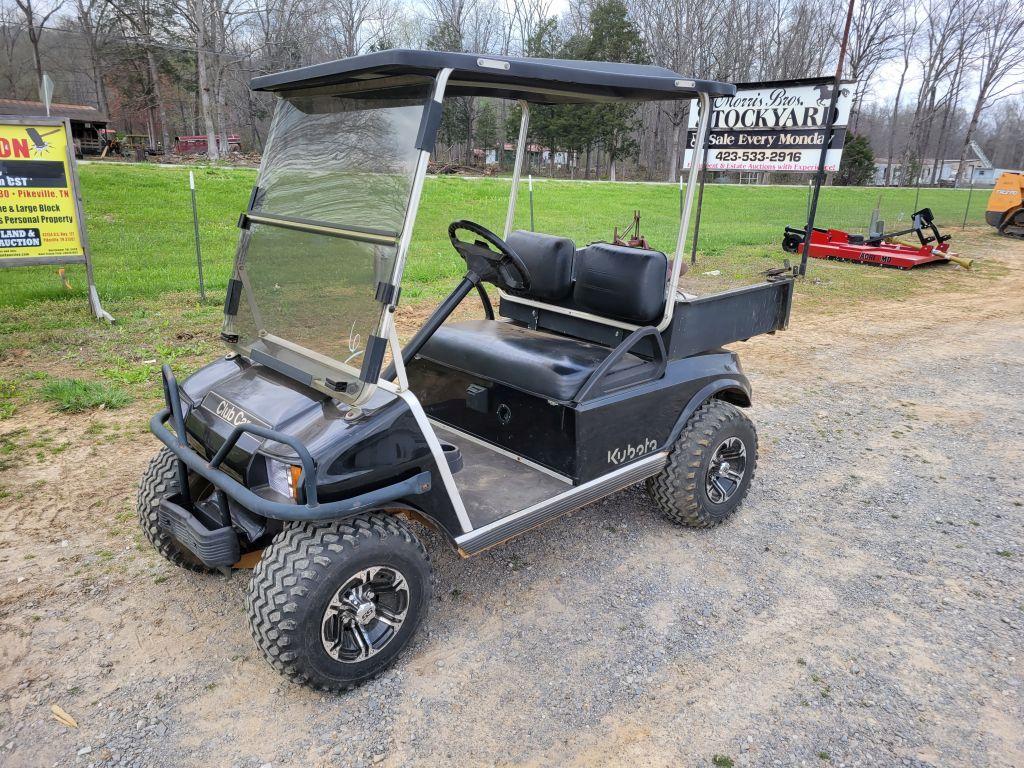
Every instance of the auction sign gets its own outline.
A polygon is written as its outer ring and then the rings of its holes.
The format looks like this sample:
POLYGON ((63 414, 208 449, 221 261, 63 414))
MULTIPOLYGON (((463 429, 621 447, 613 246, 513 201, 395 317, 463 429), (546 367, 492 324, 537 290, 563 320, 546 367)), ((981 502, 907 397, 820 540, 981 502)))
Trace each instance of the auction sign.
MULTIPOLYGON (((714 99, 708 141, 707 169, 714 171, 782 172, 794 173, 816 172, 826 134, 827 113, 834 82, 831 77, 799 80, 738 84, 735 96, 714 99)), ((844 82, 840 88, 824 170, 833 173, 839 169, 852 100, 852 89, 844 82)), ((695 152, 702 150, 696 146, 697 108, 695 101, 690 109, 684 167, 689 169, 695 152)))
POLYGON ((70 123, 65 119, 42 117, 10 117, 0 115, 0 268, 47 265, 85 264, 89 291, 89 301, 95 315, 110 320, 110 316, 101 308, 93 281, 93 271, 83 219, 70 123))

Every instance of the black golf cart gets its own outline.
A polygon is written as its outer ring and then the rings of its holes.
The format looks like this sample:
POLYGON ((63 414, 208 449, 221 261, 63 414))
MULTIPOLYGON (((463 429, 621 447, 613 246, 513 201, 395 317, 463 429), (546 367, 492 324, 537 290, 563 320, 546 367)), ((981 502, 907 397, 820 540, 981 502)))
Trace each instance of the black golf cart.
POLYGON ((669 519, 695 528, 716 525, 733 513, 747 492, 757 460, 756 431, 739 408, 750 405, 750 388, 736 355, 721 345, 787 327, 793 284, 788 276, 698 299, 677 291, 698 169, 691 170, 673 259, 657 250, 597 242, 581 248, 564 236, 512 230, 531 104, 584 104, 629 101, 699 99, 698 146, 707 129, 710 99, 735 92, 730 84, 686 79, 662 67, 415 51, 386 51, 255 79, 252 88, 280 95, 256 186, 240 222, 240 241, 226 297, 222 337, 230 352, 179 384, 164 366, 165 408, 151 419, 151 430, 164 443, 140 483, 139 512, 144 532, 159 552, 177 565, 203 572, 255 565, 247 605, 253 637, 268 661, 292 680, 330 689, 350 688, 388 666, 408 642, 431 600, 431 565, 408 521, 435 528, 466 557, 641 480, 669 519), (455 253, 465 262, 465 277, 406 346, 399 345, 394 315, 425 176, 445 97, 484 96, 520 100, 522 121, 503 237, 462 218, 447 229, 455 253), (456 307, 474 291, 482 319, 445 323, 456 307))

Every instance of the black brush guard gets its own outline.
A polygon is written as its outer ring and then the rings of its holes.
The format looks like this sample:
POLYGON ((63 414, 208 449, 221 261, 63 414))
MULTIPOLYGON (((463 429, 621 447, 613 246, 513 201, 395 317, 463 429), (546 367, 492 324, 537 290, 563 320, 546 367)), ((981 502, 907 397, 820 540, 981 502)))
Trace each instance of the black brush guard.
MULTIPOLYGON (((211 459, 207 461, 188 445, 180 396, 176 380, 168 365, 163 365, 162 372, 164 395, 167 406, 150 419, 150 430, 178 459, 179 492, 171 504, 190 513, 193 506, 188 484, 188 471, 192 472, 206 479, 218 489, 218 493, 225 494, 246 509, 264 517, 285 521, 309 521, 339 519, 382 504, 428 492, 432 484, 431 473, 426 471, 394 484, 349 498, 321 503, 318 498, 315 462, 306 447, 297 438, 276 430, 252 424, 237 425, 211 459), (258 495, 223 471, 219 466, 245 432, 286 445, 294 450, 302 466, 299 480, 304 492, 305 503, 290 503, 274 501, 258 495), (174 433, 166 427, 167 420, 173 420, 174 433)), ((222 503, 222 509, 227 511, 227 503, 222 503)), ((179 517, 174 509, 170 514, 179 517)))

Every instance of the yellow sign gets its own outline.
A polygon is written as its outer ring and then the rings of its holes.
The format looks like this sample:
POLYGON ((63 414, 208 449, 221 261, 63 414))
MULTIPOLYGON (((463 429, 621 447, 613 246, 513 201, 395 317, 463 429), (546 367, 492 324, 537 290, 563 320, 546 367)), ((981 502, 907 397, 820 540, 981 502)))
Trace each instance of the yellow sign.
POLYGON ((85 254, 79 227, 73 169, 69 167, 68 135, 65 124, 30 123, 10 124, 0 123, 0 261, 6 257, 43 257, 80 256, 85 254))

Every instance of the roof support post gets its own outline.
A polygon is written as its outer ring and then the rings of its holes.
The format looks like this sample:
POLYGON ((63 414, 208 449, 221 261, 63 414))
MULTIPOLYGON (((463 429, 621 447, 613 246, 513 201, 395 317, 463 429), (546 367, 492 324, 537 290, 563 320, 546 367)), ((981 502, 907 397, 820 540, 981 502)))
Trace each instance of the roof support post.
POLYGON ((525 100, 519 101, 521 109, 521 120, 513 171, 511 187, 511 194, 503 234, 503 239, 508 240, 513 224, 523 161, 526 149, 530 114, 529 105, 525 100))
MULTIPOLYGON (((429 160, 431 153, 431 149, 420 149, 408 206, 404 219, 400 236, 394 269, 392 275, 391 281, 395 286, 400 285, 412 238, 414 226, 422 193, 429 160)), ((449 77, 454 70, 447 68, 441 70, 436 77, 431 98, 440 107, 443 99, 449 77)), ((427 145, 433 147, 432 139, 427 145)))
POLYGON ((691 155, 691 165, 687 179, 683 209, 680 219, 680 225, 672 265, 672 276, 666 288, 665 316, 657 328, 664 330, 671 321, 677 287, 686 250, 686 244, 695 191, 698 184, 698 173, 703 170, 706 158, 702 151, 711 120, 711 98, 707 92, 701 92, 698 96, 700 104, 700 116, 696 132, 694 149, 691 155))

